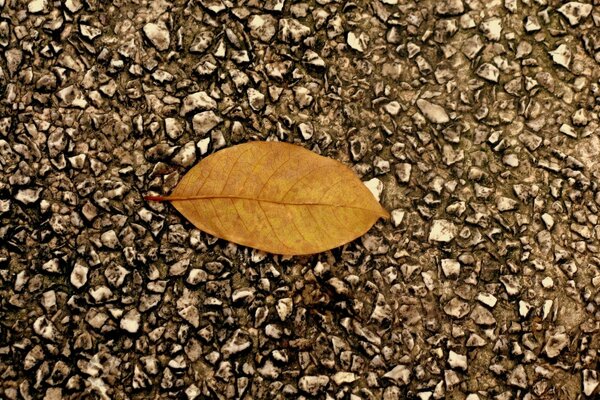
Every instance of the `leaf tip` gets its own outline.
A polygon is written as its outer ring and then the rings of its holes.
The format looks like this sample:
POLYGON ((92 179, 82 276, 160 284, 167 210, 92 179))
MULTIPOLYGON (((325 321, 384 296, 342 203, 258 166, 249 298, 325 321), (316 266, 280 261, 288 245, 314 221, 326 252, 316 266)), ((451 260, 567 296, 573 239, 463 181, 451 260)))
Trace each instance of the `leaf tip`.
POLYGON ((391 216, 390 212, 381 206, 380 215, 380 216, 386 220, 388 220, 392 217, 391 216))

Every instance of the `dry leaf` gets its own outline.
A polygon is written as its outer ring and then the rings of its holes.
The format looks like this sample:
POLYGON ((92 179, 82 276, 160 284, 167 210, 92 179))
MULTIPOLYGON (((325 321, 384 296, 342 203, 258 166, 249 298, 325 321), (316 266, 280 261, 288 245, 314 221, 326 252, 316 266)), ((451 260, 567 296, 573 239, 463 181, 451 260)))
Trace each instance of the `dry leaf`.
POLYGON ((186 174, 170 196, 146 196, 146 200, 171 201, 175 208, 199 229, 223 239, 276 254, 297 255, 318 253, 347 243, 364 234, 381 217, 387 218, 389 214, 378 202, 353 171, 338 161, 320 156, 299 146, 278 142, 251 142, 224 149, 207 157, 195 166, 186 174))

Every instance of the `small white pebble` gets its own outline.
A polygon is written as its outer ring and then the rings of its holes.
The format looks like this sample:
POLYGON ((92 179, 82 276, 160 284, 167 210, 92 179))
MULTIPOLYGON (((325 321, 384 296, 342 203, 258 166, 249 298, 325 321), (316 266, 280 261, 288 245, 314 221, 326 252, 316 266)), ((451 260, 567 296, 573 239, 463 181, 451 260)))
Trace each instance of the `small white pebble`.
POLYGON ((453 278, 457 277, 460 273, 460 268, 461 268, 460 264, 457 260, 451 259, 443 259, 441 262, 441 266, 445 276, 448 278, 453 278))
POLYGON ((493 308, 496 304, 497 302, 497 298, 491 294, 485 293, 481 293, 477 296, 477 300, 486 305, 493 308))
POLYGON ((391 212, 391 217, 394 227, 398 227, 402 222, 404 218, 405 215, 405 211, 398 209, 396 209, 391 212))
POLYGON ((370 180, 362 183, 366 184, 365 185, 371 192, 375 198, 379 201, 384 188, 383 182, 376 178, 374 178, 370 180))
POLYGON ((551 277, 547 277, 543 279, 541 283, 542 285, 545 289, 549 289, 554 287, 554 282, 552 278, 551 277))

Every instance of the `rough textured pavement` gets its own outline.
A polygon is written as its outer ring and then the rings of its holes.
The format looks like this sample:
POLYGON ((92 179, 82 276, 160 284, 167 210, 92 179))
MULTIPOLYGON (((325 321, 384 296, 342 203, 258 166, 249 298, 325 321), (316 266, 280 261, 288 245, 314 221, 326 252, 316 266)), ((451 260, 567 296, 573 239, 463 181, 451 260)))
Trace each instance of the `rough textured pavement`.
POLYGON ((600 1, 562 2, 555 0, 374 0, 370 1, 214 0, 139 1, 135 0, 0 0, 0 398, 5 399, 370 399, 596 399, 599 393, 600 301, 600 121, 600 1), (282 259, 230 244, 197 231, 170 206, 143 201, 143 194, 168 194, 190 167, 217 149, 250 140, 290 141, 351 165, 393 214, 391 221, 377 223, 367 235, 340 249, 311 257, 282 259))

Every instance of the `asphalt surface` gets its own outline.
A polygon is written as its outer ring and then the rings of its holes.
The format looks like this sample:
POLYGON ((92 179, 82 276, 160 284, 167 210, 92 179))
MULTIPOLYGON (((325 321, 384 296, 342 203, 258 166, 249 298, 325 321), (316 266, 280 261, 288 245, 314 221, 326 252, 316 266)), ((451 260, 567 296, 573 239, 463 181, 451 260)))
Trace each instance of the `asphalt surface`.
POLYGON ((375 0, 371 1, 201 0, 194 1, 0 0, 0 398, 5 399, 412 399, 597 399, 600 307, 600 186, 600 1, 562 2, 551 0, 375 0), (309 257, 282 258, 228 243, 198 231, 168 204, 143 201, 144 194, 168 194, 193 165, 217 150, 251 140, 278 140, 297 144, 350 165, 393 215, 390 221, 379 221, 367 234, 344 247, 309 257))

